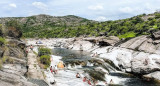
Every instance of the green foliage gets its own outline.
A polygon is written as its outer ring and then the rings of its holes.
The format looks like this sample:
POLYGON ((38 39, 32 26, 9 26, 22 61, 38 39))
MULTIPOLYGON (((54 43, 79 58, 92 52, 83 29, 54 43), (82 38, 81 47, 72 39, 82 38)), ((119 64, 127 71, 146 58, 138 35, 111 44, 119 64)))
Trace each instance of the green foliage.
POLYGON ((136 36, 136 33, 132 32, 127 32, 129 33, 126 33, 122 35, 117 36, 121 39, 124 38, 131 38, 136 36))
POLYGON ((156 20, 158 18, 160 18, 160 13, 156 13, 155 16, 156 20))
POLYGON ((21 23, 16 20, 11 20, 7 22, 4 24, 8 27, 14 27, 18 29, 21 29, 22 26, 19 24, 21 23))
POLYGON ((3 36, 2 28, 2 24, 0 24, 0 36, 3 36))
POLYGON ((40 56, 40 61, 44 66, 44 68, 46 68, 50 66, 50 60, 51 50, 48 48, 44 48, 42 47, 38 49, 38 56, 40 56))
POLYGON ((14 60, 11 58, 7 56, 3 56, 2 61, 4 63, 13 63, 14 60))
MULTIPOLYGON (((150 34, 149 31, 149 30, 153 28, 154 29, 160 30, 160 13, 156 13, 152 14, 147 14, 149 15, 144 14, 136 16, 131 18, 118 20, 112 21, 98 22, 89 20, 75 16, 71 15, 62 17, 54 17, 45 15, 33 16, 25 18, 25 22, 21 23, 22 22, 18 22, 21 24, 17 27, 20 27, 23 33, 23 37, 26 38, 36 38, 34 37, 41 38, 66 38, 70 37, 89 36, 100 36, 102 32, 103 33, 107 33, 106 36, 110 36, 112 35, 122 37, 126 38, 126 37, 133 37, 146 34, 150 34), (132 33, 132 36, 130 35, 131 33, 129 32, 134 32, 135 34, 134 36, 132 33), (123 36, 125 34, 129 34, 129 36, 123 36)), ((12 26, 15 24, 17 23, 12 21, 7 24, 8 26, 12 26)))
POLYGON ((40 62, 46 66, 47 67, 51 66, 50 65, 50 56, 48 55, 43 55, 41 56, 40 57, 40 62))
POLYGON ((38 50, 38 56, 46 55, 50 55, 51 53, 51 49, 47 48, 43 48, 41 46, 38 50))
POLYGON ((6 43, 6 42, 5 38, 1 37, 0 38, 0 45, 2 45, 6 43))
POLYGON ((1 59, 0 60, 0 71, 2 69, 3 63, 1 59))
POLYGON ((2 61, 4 64, 8 58, 7 56, 3 56, 2 61))

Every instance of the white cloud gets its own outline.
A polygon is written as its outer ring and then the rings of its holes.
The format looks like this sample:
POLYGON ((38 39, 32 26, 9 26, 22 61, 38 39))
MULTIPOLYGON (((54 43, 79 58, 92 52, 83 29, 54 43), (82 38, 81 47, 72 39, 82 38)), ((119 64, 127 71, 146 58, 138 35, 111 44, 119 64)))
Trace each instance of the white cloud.
POLYGON ((89 5, 88 9, 93 10, 103 10, 104 9, 102 5, 100 5, 92 6, 94 5, 90 6, 89 5))
POLYGON ((9 4, 10 7, 17 8, 17 5, 13 3, 9 4))
POLYGON ((95 20, 95 19, 100 20, 105 20, 104 16, 105 18, 106 16, 107 20, 114 20, 127 18, 138 15, 144 13, 152 13, 156 11, 154 10, 160 9, 160 4, 159 6, 160 0, 26 0, 24 3, 24 0, 1 0, 0 3, 0 9, 1 9, 0 13, 2 17, 7 16, 23 16, 39 14, 46 14, 54 16, 74 15, 80 16, 85 18, 95 20), (15 9, 13 11, 13 8, 17 8, 15 9))
POLYGON ((48 10, 47 5, 41 2, 34 2, 31 4, 37 8, 41 9, 45 11, 48 10))
POLYGON ((100 16, 98 17, 94 20, 101 21, 106 21, 107 19, 107 18, 103 16, 100 16))
POLYGON ((133 11, 133 9, 129 7, 125 7, 123 8, 119 8, 120 11, 124 13, 132 13, 133 11))

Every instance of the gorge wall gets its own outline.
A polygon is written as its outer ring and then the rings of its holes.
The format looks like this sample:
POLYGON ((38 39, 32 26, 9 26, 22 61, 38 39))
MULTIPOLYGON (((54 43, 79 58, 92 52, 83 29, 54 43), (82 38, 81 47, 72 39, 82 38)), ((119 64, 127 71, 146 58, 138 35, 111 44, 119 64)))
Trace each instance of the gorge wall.
POLYGON ((1 44, 0 47, 0 86, 36 86, 36 85, 30 82, 28 82, 25 76, 27 71, 27 60, 25 50, 25 43, 20 40, 20 38, 22 35, 21 31, 14 27, 6 27, 2 25, 0 25, 1 26, 0 29, 1 34, 0 35, 1 36, 0 43, 1 44))

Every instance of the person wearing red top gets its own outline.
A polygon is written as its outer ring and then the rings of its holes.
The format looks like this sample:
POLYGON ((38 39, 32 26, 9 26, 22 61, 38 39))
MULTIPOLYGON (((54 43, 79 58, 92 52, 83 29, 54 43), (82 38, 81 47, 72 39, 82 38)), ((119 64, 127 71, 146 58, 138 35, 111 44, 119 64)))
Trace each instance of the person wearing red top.
POLYGON ((84 83, 87 79, 85 76, 83 79, 83 81, 84 83))
POLYGON ((89 78, 88 83, 90 86, 91 84, 91 82, 89 78))
POLYGON ((51 73, 53 72, 52 67, 51 65, 50 69, 51 73))

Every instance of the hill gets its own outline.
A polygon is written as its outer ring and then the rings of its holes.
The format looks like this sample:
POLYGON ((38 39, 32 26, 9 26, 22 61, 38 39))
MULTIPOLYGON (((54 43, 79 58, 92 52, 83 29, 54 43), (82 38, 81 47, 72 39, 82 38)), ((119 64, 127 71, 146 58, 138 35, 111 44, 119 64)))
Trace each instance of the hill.
POLYGON ((83 25, 85 25, 89 23, 95 22, 96 21, 92 21, 87 19, 72 15, 65 16, 59 17, 55 17, 47 15, 41 14, 42 15, 38 15, 26 17, 14 17, 0 18, 0 23, 2 23, 7 22, 11 24, 11 23, 18 22, 23 33, 23 36, 26 37, 38 37, 42 38, 47 37, 45 38, 62 37, 68 37, 79 36, 75 33, 78 33, 76 32, 78 28, 76 27, 83 25))
POLYGON ((23 37, 28 38, 38 37, 39 38, 55 38, 70 37, 89 36, 100 36, 104 35, 106 36, 110 36, 112 35, 117 36, 120 38, 127 38, 139 36, 139 35, 150 34, 151 31, 158 30, 160 29, 160 13, 156 12, 155 13, 146 15, 147 14, 144 14, 140 15, 125 19, 120 20, 110 21, 101 22, 89 20, 87 19, 72 15, 56 17, 55 16, 45 15, 44 14, 26 17, 16 17, 0 18, 0 23, 7 22, 8 22, 8 25, 14 25, 15 22, 18 22, 19 26, 23 33, 23 37))

